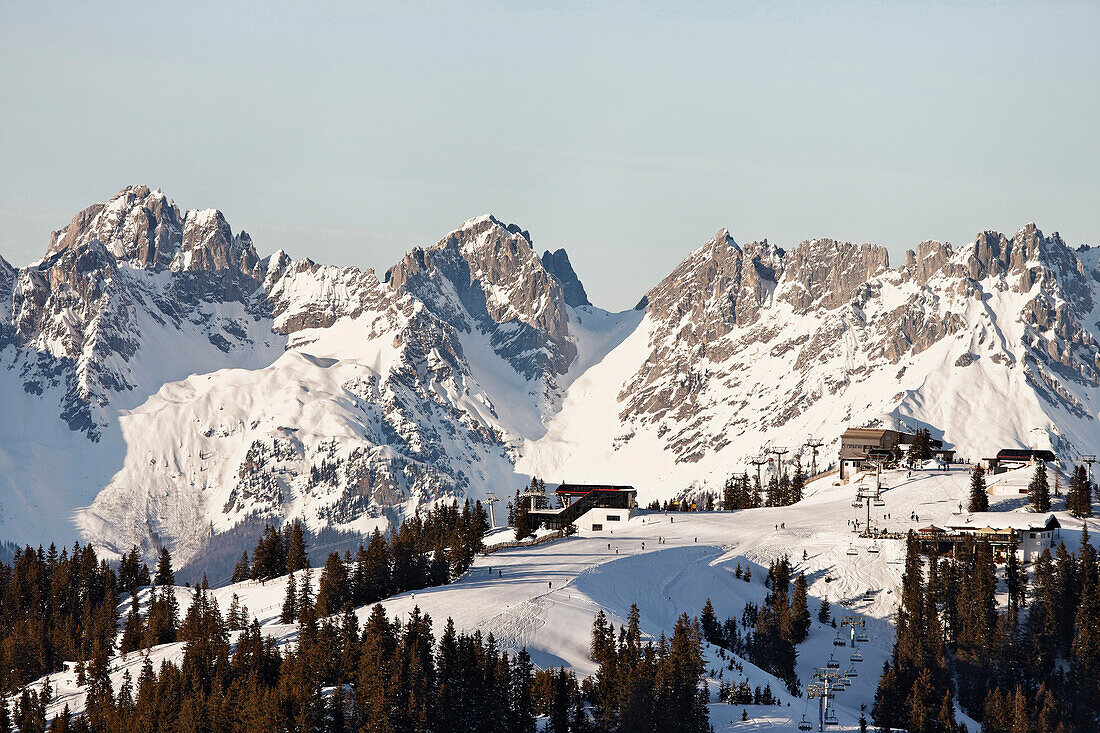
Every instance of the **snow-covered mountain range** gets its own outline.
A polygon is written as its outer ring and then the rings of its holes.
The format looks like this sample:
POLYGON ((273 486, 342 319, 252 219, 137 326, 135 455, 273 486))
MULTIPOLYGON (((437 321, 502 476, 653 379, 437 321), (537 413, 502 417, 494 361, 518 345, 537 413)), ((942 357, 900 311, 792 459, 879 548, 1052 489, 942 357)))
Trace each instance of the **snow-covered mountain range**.
POLYGON ((433 245, 414 249, 384 274, 323 265, 278 251, 262 259, 245 231, 235 234, 219 211, 182 211, 160 191, 137 185, 82 211, 52 237, 44 259, 23 269, 0 263, 0 539, 34 543, 83 536, 110 551, 167 544, 184 561, 213 536, 247 519, 299 517, 311 526, 366 531, 435 498, 511 494, 530 479, 634 483, 642 501, 675 495, 691 485, 717 486, 769 443, 797 449, 812 434, 825 440, 819 465, 835 456, 836 439, 847 424, 924 424, 971 458, 1001 446, 1048 444, 1068 460, 1100 451, 1100 250, 1071 247, 1029 224, 1011 237, 987 231, 963 247, 924 241, 893 269, 884 248, 817 238, 786 251, 765 241, 739 246, 725 229, 692 253, 631 310, 614 314, 594 307, 563 249, 538 255, 527 231, 489 216, 471 219, 433 245))

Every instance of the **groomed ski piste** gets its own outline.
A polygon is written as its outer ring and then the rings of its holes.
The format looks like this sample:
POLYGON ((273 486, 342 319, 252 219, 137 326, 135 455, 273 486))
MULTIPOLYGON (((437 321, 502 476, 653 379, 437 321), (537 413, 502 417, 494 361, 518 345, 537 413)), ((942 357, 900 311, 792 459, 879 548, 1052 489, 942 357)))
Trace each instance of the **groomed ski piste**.
MULTIPOLYGON (((720 620, 740 617, 746 602, 762 603, 768 591, 764 584, 769 563, 785 555, 808 579, 813 626, 808 640, 798 646, 797 671, 803 691, 814 671, 834 655, 842 670, 856 669, 851 686, 835 697, 836 730, 858 730, 861 704, 869 717, 883 663, 889 658, 894 638, 892 620, 898 598, 905 554, 904 541, 861 539, 849 523, 867 514, 852 507, 858 485, 873 486, 876 476, 857 474, 850 483, 836 486, 834 475, 809 483, 804 500, 793 506, 728 512, 641 512, 611 532, 587 532, 529 547, 503 549, 478 556, 470 570, 451 584, 393 596, 382 602, 388 616, 405 618, 415 606, 431 616, 437 637, 449 616, 460 630, 492 633, 502 648, 527 649, 538 668, 570 666, 580 679, 597 671, 588 653, 593 619, 602 608, 616 626, 624 624, 632 602, 639 607, 642 632, 656 639, 662 632, 670 636, 680 613, 697 616, 709 597, 720 620), (865 620, 868 641, 859 645, 864 661, 852 663, 850 646, 834 646, 839 630, 816 619, 822 598, 831 603, 833 619, 852 614, 865 620), (753 570, 750 583, 734 576, 738 565, 753 570)), ((925 470, 883 472, 883 506, 871 509, 875 527, 901 533, 934 523, 940 526, 958 519, 969 490, 970 466, 954 465, 946 471, 929 461, 925 470)), ((737 656, 742 671, 730 670, 716 647, 705 647, 707 683, 715 700, 719 683, 747 679, 751 687, 769 685, 781 702, 779 706, 710 705, 711 721, 716 731, 795 731, 803 715, 817 727, 817 701, 791 695, 782 682, 737 656)), ((262 582, 248 581, 211 590, 224 615, 234 593, 268 634, 283 644, 294 644, 297 627, 279 623, 287 577, 262 582)), ((1031 477, 1029 468, 989 477, 991 511, 1026 511, 1026 497, 1020 493, 1031 477)), ((174 643, 112 659, 111 678, 117 690, 127 670, 136 681, 147 652, 155 669, 164 660, 182 661, 185 643, 174 643)), ((55 696, 47 715, 83 711, 85 690, 77 685, 74 671, 49 675, 55 696)), ((1061 511, 1054 511, 1062 525, 1061 538, 1072 551, 1079 544, 1082 522, 1061 511)), ((503 528, 487 537, 487 545, 512 540, 512 530, 503 528)), ((182 615, 191 601, 191 588, 177 588, 182 615)), ((1100 536, 1100 520, 1090 520, 1090 536, 1100 536)), ((958 712, 957 719, 976 731, 980 726, 958 712)), ((124 595, 119 610, 124 616, 132 600, 124 595)), ((360 621, 366 620, 370 606, 356 609, 360 621)), ((321 573, 311 571, 315 590, 321 573)))

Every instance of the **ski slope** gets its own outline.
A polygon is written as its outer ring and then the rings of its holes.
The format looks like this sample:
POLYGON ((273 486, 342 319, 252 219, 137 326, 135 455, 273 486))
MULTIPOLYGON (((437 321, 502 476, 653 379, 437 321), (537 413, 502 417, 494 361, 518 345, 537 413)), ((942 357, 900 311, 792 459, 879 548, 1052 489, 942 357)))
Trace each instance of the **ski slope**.
MULTIPOLYGON (((866 515, 852 507, 857 482, 874 483, 874 476, 862 476, 845 486, 835 485, 831 476, 808 485, 806 498, 795 506, 730 512, 668 513, 642 511, 612 532, 584 533, 532 547, 508 549, 478 556, 470 570, 452 584, 394 596, 382 602, 389 617, 405 617, 415 606, 431 616, 436 634, 450 616, 459 630, 493 633, 502 648, 527 649, 538 667, 567 666, 583 677, 597 671, 588 653, 592 621, 601 608, 616 625, 624 624, 632 602, 639 606, 642 631, 649 636, 670 635, 679 613, 698 615, 709 597, 720 619, 739 618, 746 602, 761 603, 768 591, 763 584, 770 561, 789 555, 795 573, 806 572, 814 621, 809 639, 798 647, 798 673, 803 689, 815 667, 821 667, 835 650, 843 671, 855 666, 858 674, 849 689, 838 694, 836 713, 842 730, 858 730, 860 704, 871 707, 880 672, 894 641, 892 618, 898 600, 905 550, 903 541, 881 541, 879 553, 868 553, 873 541, 857 537, 849 523, 866 515), (834 619, 847 613, 864 619, 869 642, 859 645, 865 661, 854 664, 847 658, 852 649, 833 646, 838 631, 815 620, 822 597, 831 601, 834 619), (734 577, 736 565, 753 569, 751 583, 734 577)), ((878 525, 895 532, 951 521, 968 493, 969 471, 962 465, 943 472, 930 464, 929 470, 885 472, 883 478, 885 507, 876 508, 878 525)), ((782 706, 710 706, 716 731, 794 731, 803 713, 814 719, 817 704, 790 695, 781 682, 741 659, 750 686, 770 684, 782 706)), ((247 581, 211 591, 224 614, 234 593, 279 643, 293 643, 296 627, 278 622, 286 584, 285 577, 263 583, 247 581)), ((995 477, 990 499, 995 510, 1015 510, 1023 501, 1016 488, 1030 472, 1024 469, 995 477), (997 491, 1001 485, 1014 487, 1012 494, 997 491)), ((50 676, 56 697, 49 714, 58 714, 66 703, 74 712, 83 708, 83 692, 70 672, 50 676)), ((708 684, 715 696, 720 682, 743 679, 707 648, 708 684)), ((126 670, 136 679, 143 661, 140 653, 112 660, 112 677, 117 689, 126 670)), ((1072 550, 1079 541, 1081 522, 1059 511, 1063 540, 1072 550)), ((160 646, 151 651, 152 662, 183 659, 183 643, 160 646)), ((191 589, 179 588, 181 612, 188 606, 191 589)), ((502 530, 492 541, 511 540, 511 530, 502 530)), ((1100 521, 1092 520, 1089 533, 1100 537, 1100 521)), ((369 606, 356 609, 361 622, 369 615, 369 606)), ((129 598, 122 599, 122 611, 128 610, 129 598)), ((960 715, 973 731, 978 726, 960 715)), ((312 571, 315 588, 320 571, 312 571)))

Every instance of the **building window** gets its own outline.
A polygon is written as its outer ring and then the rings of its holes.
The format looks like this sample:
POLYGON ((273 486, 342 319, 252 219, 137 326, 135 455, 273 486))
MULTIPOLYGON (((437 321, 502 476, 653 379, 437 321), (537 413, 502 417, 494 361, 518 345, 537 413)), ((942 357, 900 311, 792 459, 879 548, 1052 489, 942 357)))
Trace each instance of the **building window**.
POLYGON ((603 527, 602 524, 593 524, 592 526, 592 530, 595 531, 602 531, 603 527))
POLYGON ((620 521, 620 516, 618 515, 608 515, 605 520, 609 522, 614 521, 620 521))

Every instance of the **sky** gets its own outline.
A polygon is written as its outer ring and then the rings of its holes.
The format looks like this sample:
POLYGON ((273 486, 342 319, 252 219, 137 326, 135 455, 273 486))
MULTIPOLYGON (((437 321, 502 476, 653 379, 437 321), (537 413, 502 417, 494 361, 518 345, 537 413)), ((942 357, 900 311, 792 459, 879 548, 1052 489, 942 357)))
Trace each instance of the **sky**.
POLYGON ((431 245, 466 219, 488 212, 529 230, 537 250, 565 248, 595 305, 625 309, 723 226, 740 242, 765 239, 787 248, 813 236, 886 245, 895 263, 922 239, 966 243, 982 230, 1015 231, 1031 220, 1073 245, 1100 242, 1100 2, 1042 3, 483 2, 33 3, 0 0, 0 255, 19 266, 43 256, 50 235, 81 209, 135 182, 161 188, 182 208, 221 208, 234 229, 248 230, 262 256, 283 248, 293 256, 384 271, 412 247, 431 245))

